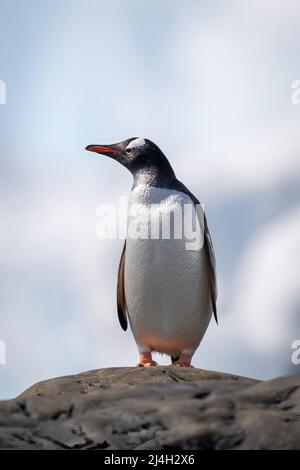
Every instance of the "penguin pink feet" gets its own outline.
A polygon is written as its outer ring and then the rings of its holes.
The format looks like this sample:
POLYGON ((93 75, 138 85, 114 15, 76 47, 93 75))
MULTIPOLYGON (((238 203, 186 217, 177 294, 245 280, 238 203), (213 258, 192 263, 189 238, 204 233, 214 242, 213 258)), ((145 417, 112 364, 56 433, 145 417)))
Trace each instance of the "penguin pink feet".
POLYGON ((189 368, 193 367, 191 364, 191 362, 192 356, 188 355, 184 353, 182 353, 178 356, 180 357, 174 361, 172 361, 172 366, 179 367, 184 367, 189 368))
POLYGON ((158 364, 158 363, 152 360, 152 357, 151 352, 141 352, 139 356, 139 362, 137 366, 140 367, 148 367, 157 366, 158 364))

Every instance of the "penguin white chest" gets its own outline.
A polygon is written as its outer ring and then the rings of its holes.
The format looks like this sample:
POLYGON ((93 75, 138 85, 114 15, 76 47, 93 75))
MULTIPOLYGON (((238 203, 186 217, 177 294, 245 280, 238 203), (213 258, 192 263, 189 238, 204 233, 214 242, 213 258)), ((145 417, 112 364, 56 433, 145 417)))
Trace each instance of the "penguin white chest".
POLYGON ((199 223, 194 232, 186 233, 185 213, 194 210, 192 200, 184 193, 173 190, 139 185, 132 191, 129 205, 128 224, 128 234, 125 261, 125 293, 130 325, 137 344, 140 351, 155 351, 166 353, 195 352, 208 326, 212 313, 207 260, 204 248, 190 249, 191 235, 201 239, 201 234, 195 232, 201 230, 199 223))

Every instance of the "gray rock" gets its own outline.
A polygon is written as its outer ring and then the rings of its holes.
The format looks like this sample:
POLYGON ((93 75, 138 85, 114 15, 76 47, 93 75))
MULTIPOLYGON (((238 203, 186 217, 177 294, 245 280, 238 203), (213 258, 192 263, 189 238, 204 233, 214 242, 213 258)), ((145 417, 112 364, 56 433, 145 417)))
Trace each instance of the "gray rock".
POLYGON ((0 402, 0 448, 6 449, 179 449, 300 449, 300 375, 296 374, 264 382, 228 374, 195 369, 188 369, 169 367, 149 368, 115 368, 95 370, 72 376, 53 379, 38 383, 13 400, 0 402))

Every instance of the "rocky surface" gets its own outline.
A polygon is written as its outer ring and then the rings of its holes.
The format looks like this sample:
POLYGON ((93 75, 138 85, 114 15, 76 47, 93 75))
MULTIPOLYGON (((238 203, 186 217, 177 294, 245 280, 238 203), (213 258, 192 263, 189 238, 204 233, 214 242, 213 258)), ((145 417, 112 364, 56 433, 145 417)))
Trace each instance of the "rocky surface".
POLYGON ((14 400, 0 402, 0 449, 151 449, 300 449, 300 374, 295 374, 265 382, 261 382, 233 375, 196 369, 186 369, 170 367, 148 368, 115 368, 96 370, 72 376, 53 379, 36 384, 14 400))

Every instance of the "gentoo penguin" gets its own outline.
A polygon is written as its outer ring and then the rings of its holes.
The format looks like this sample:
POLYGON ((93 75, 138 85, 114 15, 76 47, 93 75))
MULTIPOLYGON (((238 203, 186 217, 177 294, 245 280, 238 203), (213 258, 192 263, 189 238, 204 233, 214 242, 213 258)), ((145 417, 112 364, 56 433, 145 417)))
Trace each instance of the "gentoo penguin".
POLYGON ((198 210, 200 204, 196 197, 177 178, 168 160, 158 146, 148 139, 134 137, 112 145, 88 145, 87 150, 108 156, 125 166, 132 173, 134 181, 130 196, 128 211, 128 231, 118 270, 117 301, 118 316, 122 328, 126 331, 128 318, 139 353, 139 366, 147 367, 159 365, 152 359, 152 351, 170 355, 173 366, 191 367, 191 360, 205 333, 213 313, 217 322, 216 298, 217 294, 215 256, 204 210, 201 223, 201 214, 198 210), (193 226, 202 234, 202 242, 196 248, 188 246, 184 229, 181 236, 175 236, 175 219, 180 221, 177 228, 183 225, 181 214, 189 205, 192 209, 193 226), (147 221, 146 226, 162 220, 161 215, 166 219, 173 220, 173 233, 163 238, 160 225, 155 233, 135 235, 140 232, 132 229, 129 235, 129 228, 141 226, 141 222, 147 221))

